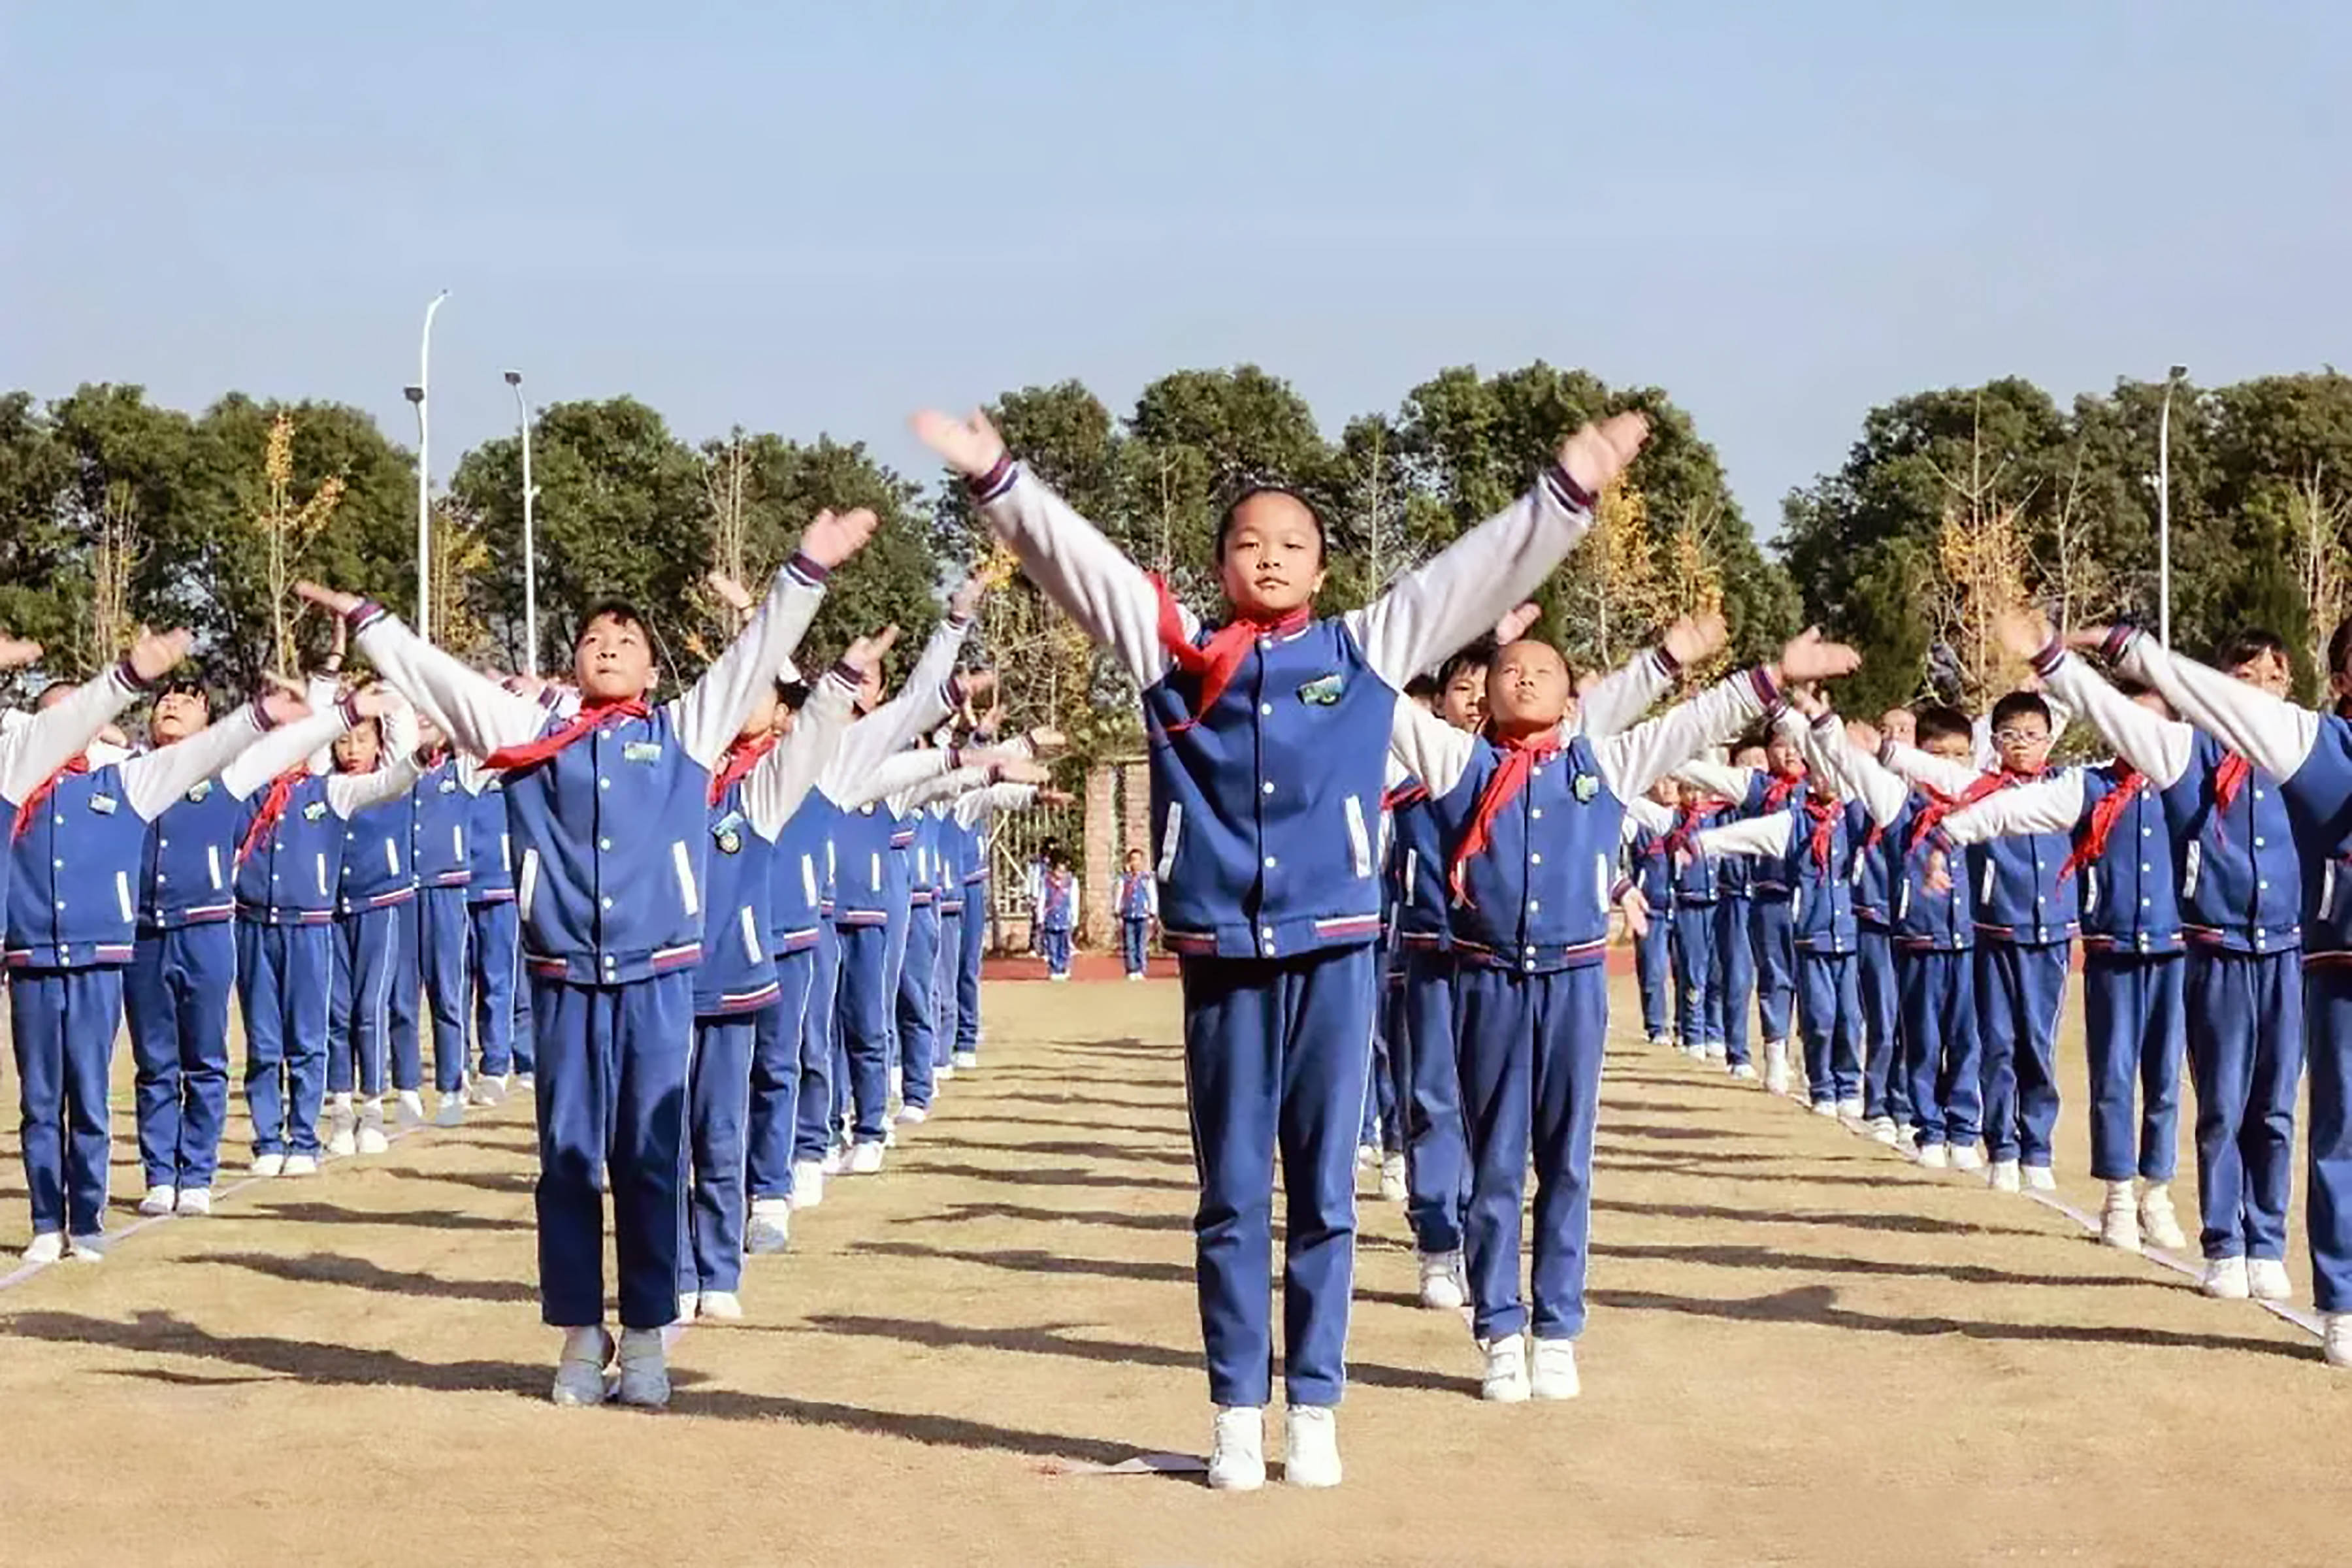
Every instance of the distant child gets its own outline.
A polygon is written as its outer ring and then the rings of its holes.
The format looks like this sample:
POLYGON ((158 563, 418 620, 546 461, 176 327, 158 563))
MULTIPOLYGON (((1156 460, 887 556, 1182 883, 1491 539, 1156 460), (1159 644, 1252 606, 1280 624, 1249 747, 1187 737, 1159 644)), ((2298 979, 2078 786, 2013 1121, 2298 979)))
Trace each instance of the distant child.
POLYGON ((1051 981, 1065 982, 1069 978, 1072 952, 1072 936, 1076 924, 1079 890, 1066 857, 1057 848, 1044 870, 1040 889, 1038 916, 1042 948, 1051 981))
POLYGON ((1116 903, 1121 921, 1122 952, 1128 980, 1139 982, 1146 977, 1148 940, 1157 910, 1157 890, 1152 878, 1148 874, 1144 852, 1139 848, 1127 851, 1126 870, 1119 882, 1116 903))

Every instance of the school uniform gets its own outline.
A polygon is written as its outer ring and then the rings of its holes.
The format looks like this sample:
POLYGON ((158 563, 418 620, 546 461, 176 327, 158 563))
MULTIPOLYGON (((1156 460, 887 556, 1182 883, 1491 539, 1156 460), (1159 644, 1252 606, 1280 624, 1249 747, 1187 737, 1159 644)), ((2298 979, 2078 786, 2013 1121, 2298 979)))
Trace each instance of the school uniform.
POLYGON ((971 852, 969 836, 954 818, 951 802, 935 802, 930 807, 937 849, 934 863, 936 884, 934 905, 940 920, 938 950, 929 984, 936 1076, 952 1075, 955 1026, 955 978, 961 963, 961 925, 965 909, 963 876, 971 852))
POLYGON ((473 1009, 467 948, 471 924, 467 904, 473 868, 469 839, 475 797, 465 783, 467 764, 445 753, 422 773, 411 795, 412 867, 417 886, 414 919, 425 1012, 432 1024, 435 1085, 443 1096, 464 1090, 473 1009))
MULTIPOLYGON (((138 694, 147 689, 125 660, 85 684, 57 703, 32 713, 10 713, 11 721, 0 726, 0 830, 13 834, 22 804, 74 757, 85 752, 99 731, 138 694)), ((9 892, 11 856, 0 856, 0 909, 9 892)))
POLYGON ((511 843, 501 780, 476 770, 476 786, 470 796, 467 834, 468 876, 466 887, 468 976, 475 999, 475 1028, 479 1048, 479 1072, 486 1079, 532 1073, 527 986, 521 983, 520 924, 515 907, 511 843))
POLYGON ((1123 873, 1118 880, 1116 900, 1120 924, 1122 958, 1125 973, 1140 976, 1147 971, 1150 928, 1156 912, 1156 890, 1154 881, 1148 872, 1123 873))
POLYGON ((1328 1406, 1339 1401, 1352 1272, 1354 1143, 1366 1089, 1381 906, 1373 819, 1383 792, 1391 729, 1409 675, 1483 631, 1553 567, 1590 524, 1591 500, 1556 467, 1523 501, 1462 539, 1363 611, 1319 621, 1304 610, 1277 623, 1208 626, 1181 606, 1024 469, 1009 460, 972 486, 982 513, 1043 590, 1120 662, 1143 694, 1164 944, 1179 955, 1184 994, 1188 1094, 1202 1195, 1195 1217, 1197 1271, 1212 1399, 1222 1407, 1259 1407, 1270 1392, 1271 1173, 1278 1145, 1286 1176, 1286 1380, 1293 1406, 1328 1406))
POLYGON ((1077 890, 1074 874, 1066 868, 1058 868, 1046 873, 1041 890, 1039 912, 1041 944, 1050 977, 1066 978, 1069 971, 1072 952, 1072 935, 1076 918, 1077 890))
POLYGON ((1890 1076, 1906 1085, 1904 1120, 1919 1151, 1974 1148, 1982 1133, 1983 1100, 1981 1047, 1977 1013, 1975 888, 1959 859, 1963 852, 1937 827, 1943 812, 1930 797, 1870 756, 1825 733, 1818 748, 1841 783, 1864 806, 1888 858, 1889 931, 1897 951, 1899 1058, 1890 1076), (1931 887, 1929 870, 1939 856, 1949 864, 1948 888, 1931 887))
MULTIPOLYGON (((355 813, 343 826, 333 927, 332 980, 327 1086, 330 1094, 379 1100, 385 1091, 387 1072, 394 1089, 417 1092, 422 1087, 422 1053, 413 1025, 403 1042, 394 1027, 404 994, 421 984, 422 970, 415 950, 416 881, 411 857, 415 835, 413 795, 404 792, 355 813)), ((387 751, 382 761, 387 768, 396 761, 387 751)))
POLYGON ((1396 710, 1395 742, 1401 760, 1430 787, 1451 874, 1456 1023, 1465 1121, 1474 1172, 1465 1234, 1475 1336, 1484 1343, 1531 1330, 1537 1340, 1573 1340, 1583 1329, 1591 1157, 1609 1006, 1604 955, 1621 825, 1627 805, 1666 771, 1778 702, 1778 692, 1759 670, 1737 676, 1653 722, 1604 740, 1552 732, 1540 744, 1504 746, 1458 731, 1409 704, 1396 710), (1531 1314, 1519 1289, 1521 1210, 1530 1148, 1536 1170, 1531 1314))
POLYGON ((655 708, 638 700, 585 706, 569 721, 503 689, 420 639, 376 605, 362 605, 350 616, 360 647, 387 679, 443 718, 454 742, 504 774, 509 831, 517 848, 517 900, 532 994, 541 1170, 536 1188, 542 1320, 558 1327, 588 1329, 604 1321, 604 1211, 607 1192, 614 1206, 622 1324, 643 1334, 677 1318, 688 1059, 693 1034, 695 971, 705 947, 709 792, 713 768, 814 615, 825 571, 799 555, 779 575, 746 629, 685 695, 655 708))
MULTIPOLYGON (((1628 842, 1625 870, 1627 879, 1642 895, 1650 916, 1645 931, 1634 940, 1634 963, 1645 1037, 1654 1045, 1672 1044, 1675 1035, 1670 982, 1674 932, 1672 896, 1674 879, 1665 841, 1673 825, 1673 812, 1659 806, 1660 826, 1636 827, 1628 842)), ((1626 821, 1632 824, 1638 803, 1629 802, 1626 821)))
POLYGON ((707 939, 695 973, 693 1044, 687 1087, 689 1181, 679 1247, 677 1289, 682 1300, 739 1289, 746 1239, 750 1113, 759 1039, 780 1035, 787 1005, 793 1010, 793 1033, 805 995, 805 966, 795 966, 795 993, 788 998, 775 956, 774 866, 777 837, 840 742, 856 689, 856 671, 837 670, 819 679, 790 734, 730 744, 710 783, 708 816, 707 939))
POLYGON ((154 818, 145 834, 137 881, 137 926, 132 960, 124 978, 125 1014, 136 1069, 134 1090, 142 1171, 150 1194, 206 1192, 216 1173, 228 1101, 228 1026, 236 979, 236 854, 256 793, 309 752, 312 737, 341 721, 269 728, 258 709, 231 717, 164 750, 167 754, 215 730, 242 723, 268 732, 208 775, 192 783, 154 818))
POLYGON ((934 991, 940 939, 937 817, 926 807, 908 811, 903 822, 911 829, 911 840, 905 849, 909 873, 906 942, 895 992, 896 1026, 901 1059, 902 1100, 919 1110, 928 1110, 934 1094, 938 1059, 934 991))
MULTIPOLYGON (((2078 922, 2078 892, 2074 880, 2058 875, 2073 852, 2069 835, 2054 832, 2000 838, 1964 850, 1965 873, 1972 881, 1978 939, 1976 953, 1978 1024, 1981 1039, 1986 1155, 1992 1162, 2048 1169, 2061 1099, 2053 1059, 2078 922)), ((1979 771, 1889 742, 1882 761, 1933 793, 1927 815, 1936 817, 2040 777, 1979 771)))
POLYGON ((1676 1033, 1685 1051, 1704 1056, 1711 1044, 1720 1044, 1720 1033, 1710 1007, 1708 990, 1714 965, 1712 948, 1719 891, 1717 861, 1699 848, 1706 828, 1717 818, 1715 810, 1687 804, 1675 807, 1674 821, 1664 840, 1670 890, 1669 917, 1673 932, 1672 965, 1675 983, 1676 1033))
POLYGON ((1717 872, 1718 897, 1710 953, 1713 965, 1707 996, 1713 1027, 1710 1038, 1723 1041, 1726 1067, 1732 1071, 1752 1065, 1748 1039, 1756 990, 1756 970, 1753 947, 1753 864, 1745 858, 1732 858, 1722 862, 1717 872))
POLYGON ((150 823, 261 733, 257 716, 248 710, 173 747, 92 767, 87 754, 76 754, 27 793, 10 829, 5 944, 11 1034, 20 1082, 21 1139, 35 1233, 94 1237, 102 1233, 110 1140, 108 1092, 114 1038, 121 1026, 123 976, 134 954, 138 879, 150 823))
MULTIPOLYGON (((1856 971, 1864 1058, 1864 1119, 1880 1126, 1908 1124, 1908 1087, 1902 1062, 1899 957, 1892 921, 1895 849, 1874 820, 1861 823, 1853 894, 1857 935, 1856 971)), ((1843 736, 1824 737, 1824 746, 1843 746, 1843 736)))
MULTIPOLYGON (((370 808, 404 796, 415 779, 413 726, 404 710, 385 718, 386 746, 400 742, 392 765, 363 774, 318 774, 299 764, 278 774, 257 795, 239 838, 236 859, 237 991, 247 1035, 246 1090, 257 1159, 294 1154, 315 1158, 320 1151, 317 1129, 325 1093, 339 943, 334 921, 343 889, 342 864, 351 821, 370 808)), ((319 731, 329 742, 359 719, 345 702, 332 709, 319 731)), ((372 1058, 381 1075, 381 1053, 372 1058)))

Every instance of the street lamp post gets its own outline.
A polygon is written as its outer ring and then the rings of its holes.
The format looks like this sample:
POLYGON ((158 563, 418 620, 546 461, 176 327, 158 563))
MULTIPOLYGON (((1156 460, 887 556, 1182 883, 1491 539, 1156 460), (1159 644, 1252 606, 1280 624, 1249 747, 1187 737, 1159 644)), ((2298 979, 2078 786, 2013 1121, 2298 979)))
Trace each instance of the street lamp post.
POLYGON ((2159 644, 2170 648, 2171 580, 2169 542, 2169 415, 2173 394, 2187 373, 2187 366, 2177 364, 2169 366, 2160 411, 2158 447, 2158 494, 2159 644))
POLYGON ((434 318, 449 292, 445 289, 429 303, 425 315, 420 347, 419 382, 404 389, 407 400, 415 407, 419 436, 417 475, 417 573, 416 623, 419 635, 431 637, 429 568, 431 548, 428 398, 430 335, 434 318))
POLYGON ((525 652, 524 673, 536 678, 538 645, 537 637, 533 510, 536 489, 531 478, 531 434, 527 405, 522 390, 522 376, 519 371, 508 370, 503 377, 514 393, 517 407, 521 456, 522 545, 524 577, 525 652))

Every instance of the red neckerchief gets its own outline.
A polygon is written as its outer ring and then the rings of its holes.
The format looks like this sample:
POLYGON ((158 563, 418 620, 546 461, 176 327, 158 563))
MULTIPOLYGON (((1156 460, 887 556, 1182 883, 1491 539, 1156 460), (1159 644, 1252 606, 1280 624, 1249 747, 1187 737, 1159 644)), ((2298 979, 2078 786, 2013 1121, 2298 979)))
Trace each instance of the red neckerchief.
POLYGON ((2116 763, 2112 788, 2095 805, 2083 832, 2077 837, 2069 857, 2059 870, 2062 882, 2072 876, 2084 865, 2101 858, 2105 852, 2112 832, 2144 782, 2144 776, 2128 763, 2116 763))
POLYGON ((1843 814, 1843 803, 1822 800, 1810 795, 1802 804, 1803 810, 1811 822, 1809 847, 1818 869, 1825 876, 1829 873, 1835 829, 1843 814))
POLYGON ((1183 636, 1182 612, 1163 581, 1156 576, 1150 579, 1159 605, 1158 634, 1160 645, 1177 668, 1199 678, 1199 693, 1192 718, 1171 728, 1171 732, 1189 728, 1215 705, 1258 637, 1286 635, 1303 628, 1312 618, 1311 609, 1304 606, 1275 621, 1264 621, 1239 614, 1213 633, 1204 646, 1196 646, 1183 636))
POLYGON ((718 804, 736 784, 748 775, 775 746, 778 737, 771 731, 746 743, 740 737, 722 757, 720 769, 713 774, 708 799, 712 805, 718 804))
POLYGON ((604 700, 585 700, 579 712, 568 723, 532 741, 495 750, 484 761, 486 768, 495 771, 518 771, 531 768, 551 759, 604 721, 616 718, 648 718, 651 710, 641 699, 604 700))
POLYGON ((1457 902, 1471 904, 1466 889, 1465 876, 1467 862, 1491 847, 1494 822, 1524 788, 1535 766, 1557 754, 1561 745, 1558 727, 1549 727, 1533 736, 1495 742, 1501 757, 1481 793, 1450 870, 1449 884, 1457 902))
POLYGON ((1924 783, 1916 786, 1929 803, 1916 813, 1906 851, 1915 850, 1946 816, 1978 803, 2009 784, 2032 782, 2040 775, 2030 775, 2003 769, 1982 773, 1957 796, 1948 796, 1924 783))
POLYGON ((1384 792, 1381 809, 1391 813, 1406 805, 1416 804, 1428 798, 1427 789, 1416 779, 1409 779, 1384 792))
POLYGON ((308 774, 306 765, 299 763, 273 779, 235 854, 234 863, 241 865, 259 845, 268 837, 283 816, 294 790, 308 774))
POLYGON ((1767 783, 1759 815, 1781 810, 1789 805, 1796 791, 1806 780, 1809 772, 1805 764, 1800 760, 1790 773, 1771 774, 1767 783))
POLYGON ((30 828, 37 811, 54 791, 62 778, 69 774, 87 774, 91 769, 86 754, 76 756, 59 767, 31 792, 19 807, 11 839, 22 837, 30 828))
POLYGON ((2232 752, 2224 755, 2216 771, 2214 789, 2217 810, 2224 815, 2250 779, 2252 769, 2250 761, 2242 754, 2232 752))
POLYGON ((1659 850, 1667 857, 1670 866, 1677 856, 1696 857, 1696 838, 1703 825, 1702 819, 1710 813, 1712 803, 1696 804, 1686 802, 1678 804, 1675 824, 1660 842, 1659 850))

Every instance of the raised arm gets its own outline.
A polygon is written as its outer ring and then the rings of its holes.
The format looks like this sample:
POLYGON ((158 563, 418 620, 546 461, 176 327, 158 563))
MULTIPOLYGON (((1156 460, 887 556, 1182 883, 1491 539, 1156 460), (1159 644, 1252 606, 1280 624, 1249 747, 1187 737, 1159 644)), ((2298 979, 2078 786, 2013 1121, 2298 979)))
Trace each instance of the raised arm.
POLYGON ((1699 758, 1691 758, 1683 762, 1673 770, 1673 776, 1711 795, 1734 802, 1747 802, 1762 776, 1759 770, 1715 763, 1699 758))
POLYGON ((956 820, 967 832, 976 830, 990 815, 998 810, 1024 809, 1035 804, 1039 794, 1039 786, 1026 784, 999 783, 966 792, 956 798, 950 808, 956 820))
POLYGON ((1974 845, 2001 837, 2072 832, 2080 823, 2088 805, 2087 775, 2082 768, 2069 768, 2046 778, 1997 791, 1974 805, 1944 816, 1938 824, 1943 834, 1955 845, 1974 845))
POLYGON ((825 793, 841 809, 851 810, 897 795, 922 782, 949 771, 956 754, 947 749, 928 748, 901 752, 879 762, 866 773, 849 781, 839 794, 827 787, 825 793))
POLYGON ((216 723, 176 742, 124 761, 119 767, 124 802, 142 820, 152 821, 196 784, 224 769, 234 758, 257 742, 272 725, 261 703, 249 703, 216 723))
POLYGON ((1578 727, 1586 736, 1598 740, 1613 735, 1635 723, 1652 706, 1671 692, 1683 667, 1664 644, 1639 653, 1630 662, 1595 683, 1579 702, 1578 727))
POLYGON ((2178 712, 2281 781, 2294 776, 2317 743, 2325 722, 2322 717, 2193 660, 2172 653, 2135 627, 2119 626, 2105 635, 2105 647, 2122 673, 2143 680, 2168 699, 2178 712))
POLYGON ((1601 773, 1619 800, 1630 800, 1648 790, 1656 781, 1689 763, 1702 749, 1733 734, 1780 701, 1780 689, 1769 670, 1759 668, 1739 672, 1654 720, 1596 744, 1601 773))
POLYGON ((952 613, 938 626, 897 697, 847 725, 835 758, 822 775, 826 792, 835 797, 868 770, 905 750, 918 737, 943 722, 961 703, 964 691, 953 668, 970 627, 970 618, 952 613))
POLYGON ((2194 751, 2194 732, 2189 725, 2165 718, 2124 696, 2066 649, 2056 638, 2036 657, 2036 668, 2053 693, 2086 719, 2125 761, 2161 789, 2169 788, 2189 769, 2194 751))
POLYGON ((1881 763, 1872 751, 1843 739, 1823 750, 1840 793, 1860 800, 1874 823, 1882 829, 1892 827, 1910 806, 1911 786, 1907 781, 1881 763))
POLYGON ((855 672, 839 667, 819 679, 790 733, 782 738, 757 764, 744 782, 744 803, 752 826, 762 837, 773 838, 794 813, 836 751, 846 729, 856 688, 855 672))
POLYGON ((1887 769, 1915 785, 1923 786, 1947 795, 1957 796, 1976 782, 1982 771, 1968 763, 1937 756, 1890 740, 1883 746, 1879 762, 1887 769))
POLYGON ((1391 726, 1391 752, 1408 773, 1419 779, 1433 798, 1444 796, 1455 787, 1476 756, 1477 739, 1440 720, 1413 702, 1401 698, 1396 702, 1391 726))
POLYGON ((101 675, 85 682, 66 698, 38 710, 0 738, 0 797, 18 804, 58 769, 85 750, 97 733, 163 670, 147 676, 128 658, 101 675))
POLYGON ((220 783, 234 799, 247 800, 283 773, 304 764, 307 758, 329 745, 361 718, 355 698, 348 698, 299 721, 277 726, 226 763, 220 771, 220 783))
POLYGON ((797 552, 775 575, 766 597, 726 650, 672 706, 681 747, 699 766, 711 768, 739 733, 758 702, 760 693, 799 646, 822 601, 824 583, 831 571, 860 548, 877 525, 875 514, 861 508, 839 517, 824 511, 809 527, 797 552))
POLYGON ((305 582, 296 588, 304 597, 346 617, 360 647, 385 681, 433 716, 459 749, 479 756, 534 740, 545 727, 549 711, 537 700, 518 695, 430 644, 377 604, 305 582))
POLYGON ((1673 830, 1676 816, 1674 810, 1643 795, 1625 800, 1625 819, 1629 831, 1644 829, 1660 835, 1673 830))
POLYGON ((1748 818, 1700 831, 1694 843, 1699 854, 1709 857, 1740 855, 1776 858, 1787 854, 1794 820, 1791 812, 1777 812, 1762 816, 1748 818))
POLYGON ((407 794, 421 774, 415 755, 419 738, 415 710, 405 703, 394 702, 381 716, 384 764, 365 774, 335 773, 325 779, 327 803, 337 815, 347 819, 360 811, 407 794))

